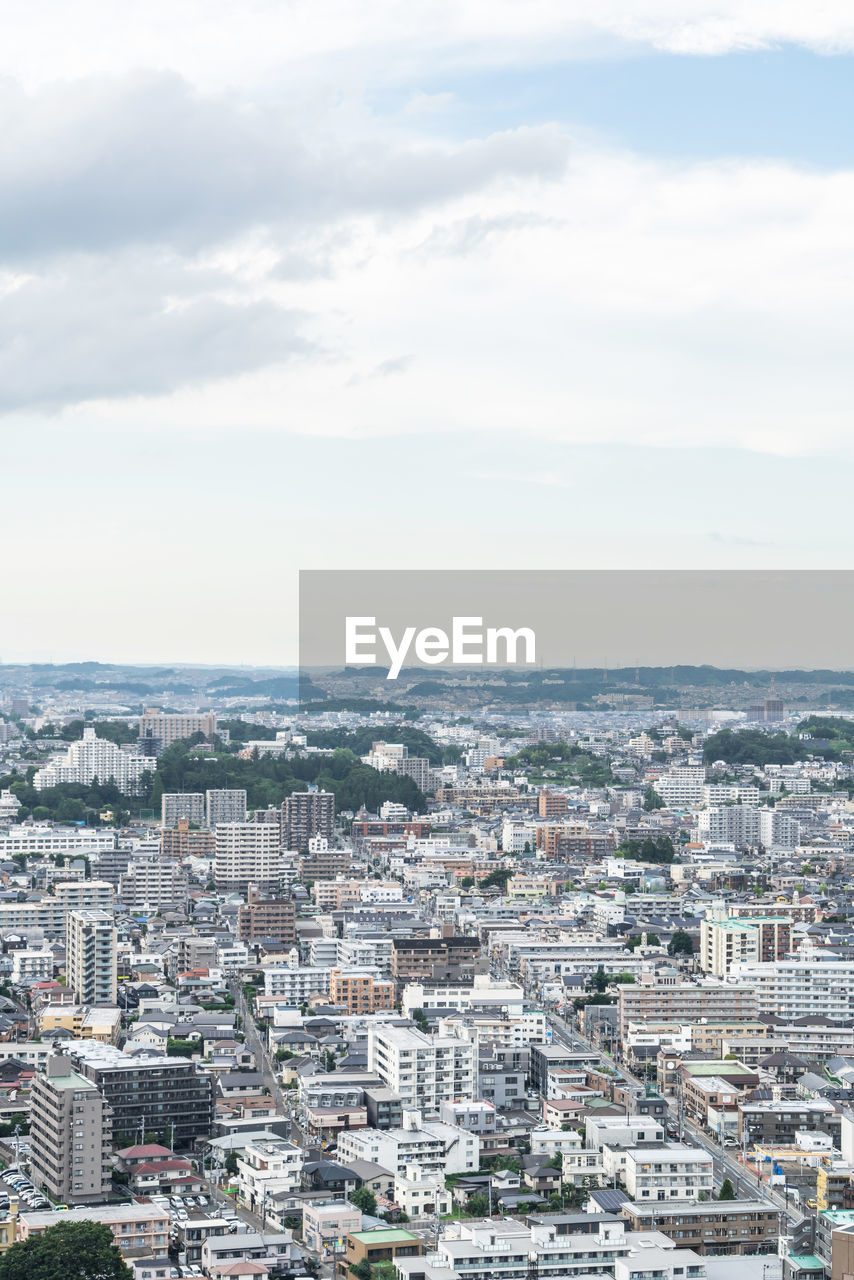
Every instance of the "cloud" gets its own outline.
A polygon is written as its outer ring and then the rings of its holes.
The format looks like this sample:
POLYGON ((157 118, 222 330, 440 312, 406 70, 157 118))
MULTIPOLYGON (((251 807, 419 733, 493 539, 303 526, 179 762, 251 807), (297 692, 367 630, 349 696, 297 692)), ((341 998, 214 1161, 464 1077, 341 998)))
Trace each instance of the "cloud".
POLYGON ((827 0, 815 5, 793 0, 601 0, 594 6, 587 0, 494 0, 486 7, 481 0, 375 0, 370 4, 344 0, 244 0, 238 7, 229 0, 146 0, 145 4, 119 7, 110 0, 41 0, 6 0, 0 70, 32 86, 71 76, 122 74, 142 66, 176 71, 202 89, 315 85, 321 80, 346 93, 350 88, 414 82, 415 92, 423 92, 417 81, 434 71, 511 67, 649 49, 706 55, 796 45, 824 53, 854 51, 854 17, 848 0, 827 0))
POLYGON ((299 332, 299 316, 269 301, 235 296, 231 281, 210 271, 190 272, 179 263, 129 256, 106 260, 86 256, 67 262, 61 272, 25 277, 0 296, 0 413, 23 409, 53 410, 105 397, 158 396, 200 381, 210 382, 273 364, 281 364, 310 348, 299 332))
POLYGON ((202 96, 173 73, 138 73, 119 80, 101 79, 53 86, 30 96, 12 83, 0 84, 0 256, 7 262, 26 257, 147 243, 168 244, 190 253, 261 226, 275 226, 286 236, 357 214, 398 215, 482 189, 498 179, 558 176, 567 163, 569 140, 551 127, 522 128, 455 144, 394 140, 380 135, 353 137, 329 115, 311 120, 282 103, 260 105, 226 95, 202 96))

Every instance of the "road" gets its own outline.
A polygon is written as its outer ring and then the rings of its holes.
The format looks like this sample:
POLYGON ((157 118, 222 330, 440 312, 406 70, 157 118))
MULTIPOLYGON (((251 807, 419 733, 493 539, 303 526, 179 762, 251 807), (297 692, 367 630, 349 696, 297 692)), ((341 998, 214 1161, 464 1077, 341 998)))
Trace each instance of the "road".
MULTIPOLYGON (((683 1132, 687 1132, 694 1144, 702 1148, 712 1157, 715 1183, 719 1186, 725 1177, 729 1178, 738 1197, 757 1198, 768 1201, 794 1223, 801 1222, 804 1216, 802 1211, 790 1204, 787 1197, 761 1180, 736 1158, 730 1155, 712 1138, 683 1116, 681 1120, 683 1132)), ((584 1049, 595 1053, 600 1061, 611 1066, 627 1079, 643 1089, 645 1083, 622 1064, 618 1065, 598 1050, 574 1027, 556 1013, 548 1013, 547 1017, 552 1028, 553 1039, 569 1049, 584 1049)), ((674 1123, 679 1122, 675 1103, 667 1101, 667 1118, 674 1123)))
POLYGON ((286 1092, 282 1088, 266 1049, 261 1039, 239 983, 234 983, 231 988, 235 1001, 236 1009, 241 1018, 247 1045, 255 1056, 257 1069, 262 1075, 266 1086, 275 1103, 277 1112, 283 1116, 289 1116, 292 1106, 286 1092))

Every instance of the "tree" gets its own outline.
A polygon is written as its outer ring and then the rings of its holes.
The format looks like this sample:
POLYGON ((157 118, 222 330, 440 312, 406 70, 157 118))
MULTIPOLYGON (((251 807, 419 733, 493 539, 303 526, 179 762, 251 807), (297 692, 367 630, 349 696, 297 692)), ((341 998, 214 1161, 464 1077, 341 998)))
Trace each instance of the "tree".
POLYGON ((589 986, 600 994, 604 994, 607 988, 608 980, 602 965, 600 965, 595 973, 592 977, 589 986))
POLYGON ((675 930, 667 949, 670 956, 683 955, 693 955, 693 942, 689 934, 685 930, 675 930))
POLYGON ((422 1007, 412 1010, 410 1015, 412 1020, 420 1030, 426 1033, 429 1031, 429 1021, 422 1007))
POLYGON ((235 1176, 238 1172, 238 1161, 236 1153, 232 1150, 227 1153, 224 1163, 225 1171, 231 1176, 235 1176))
POLYGON ((461 879, 461 887, 464 889, 471 889, 474 885, 474 879, 470 876, 466 876, 461 879))
POLYGON ((645 788, 644 794, 643 805, 644 810, 649 811, 660 809, 664 807, 664 801, 660 794, 650 785, 645 788))
POLYGON ((489 1201, 487 1196, 481 1193, 476 1193, 468 1198, 466 1207, 468 1212, 472 1215, 478 1217, 483 1217, 488 1215, 489 1211, 489 1201))
POLYGON ((729 1178, 725 1178, 722 1182, 718 1196, 718 1200, 723 1201, 733 1200, 736 1198, 734 1189, 732 1183, 729 1178))
POLYGON ((375 1193, 368 1186, 363 1186, 350 1194, 350 1200, 353 1205, 369 1216, 376 1215, 377 1201, 375 1193))
POLYGON ((371 1265, 367 1258, 363 1258, 356 1263, 351 1265, 350 1270, 357 1278, 357 1280, 371 1280, 371 1265))
POLYGON ((59 1223, 40 1234, 14 1244, 0 1258, 0 1280, 131 1280, 132 1274, 113 1241, 113 1235, 109 1227, 89 1221, 59 1223))

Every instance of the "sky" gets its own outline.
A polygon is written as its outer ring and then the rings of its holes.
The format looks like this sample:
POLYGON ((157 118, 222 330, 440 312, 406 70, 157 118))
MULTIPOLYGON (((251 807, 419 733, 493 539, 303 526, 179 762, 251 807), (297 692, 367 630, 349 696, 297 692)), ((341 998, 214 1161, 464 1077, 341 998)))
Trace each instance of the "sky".
POLYGON ((4 553, 0 659, 293 663, 299 568, 851 568, 854 545, 848 514, 852 459, 854 9, 842 0, 807 6, 799 0, 386 0, 143 0, 6 2, 0 54, 0 536, 4 553))

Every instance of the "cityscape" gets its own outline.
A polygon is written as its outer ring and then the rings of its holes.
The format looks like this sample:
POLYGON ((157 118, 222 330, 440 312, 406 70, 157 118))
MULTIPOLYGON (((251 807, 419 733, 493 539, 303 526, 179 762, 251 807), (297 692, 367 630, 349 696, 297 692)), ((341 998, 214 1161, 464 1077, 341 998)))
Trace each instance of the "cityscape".
POLYGON ((843 1280, 854 1235, 854 944, 850 879, 854 825, 854 673, 661 669, 522 673, 526 702, 512 673, 406 672, 390 693, 371 671, 311 673, 312 701, 299 701, 297 672, 134 668, 94 663, 2 668, 0 696, 0 1257, 76 1222, 105 1230, 133 1280, 190 1277, 302 1280, 464 1280, 472 1276, 605 1278, 843 1280))

